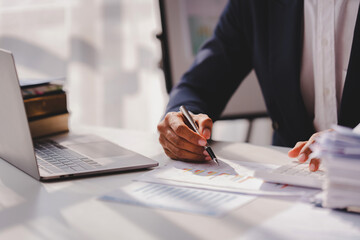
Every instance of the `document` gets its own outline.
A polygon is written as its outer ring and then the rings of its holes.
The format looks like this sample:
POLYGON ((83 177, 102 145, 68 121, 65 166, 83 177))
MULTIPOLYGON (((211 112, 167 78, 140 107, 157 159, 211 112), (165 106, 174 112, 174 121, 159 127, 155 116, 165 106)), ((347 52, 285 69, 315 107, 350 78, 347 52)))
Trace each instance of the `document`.
POLYGON ((19 81, 21 87, 28 87, 33 86, 50 83, 51 82, 59 82, 63 84, 65 80, 65 77, 58 77, 54 78, 39 79, 21 78, 19 81))
POLYGON ((267 183, 260 179, 254 178, 253 175, 255 170, 270 170, 278 167, 278 165, 232 160, 219 159, 219 166, 214 162, 212 161, 208 163, 190 163, 179 161, 172 161, 164 167, 153 170, 145 174, 138 179, 140 181, 174 185, 207 189, 229 192, 260 195, 283 196, 293 196, 295 195, 302 196, 316 193, 317 191, 306 188, 291 186, 284 184, 267 183))
POLYGON ((146 207, 157 208, 174 211, 213 216, 221 216, 230 211, 253 200, 255 197, 251 196, 228 193, 198 189, 181 187, 160 184, 136 182, 117 190, 102 197, 101 200, 133 205, 146 207))
POLYGON ((325 176, 323 206, 333 208, 360 207, 360 134, 349 128, 341 126, 332 126, 333 131, 326 132, 319 137, 312 148, 314 156, 322 158, 322 163, 327 174, 325 176))

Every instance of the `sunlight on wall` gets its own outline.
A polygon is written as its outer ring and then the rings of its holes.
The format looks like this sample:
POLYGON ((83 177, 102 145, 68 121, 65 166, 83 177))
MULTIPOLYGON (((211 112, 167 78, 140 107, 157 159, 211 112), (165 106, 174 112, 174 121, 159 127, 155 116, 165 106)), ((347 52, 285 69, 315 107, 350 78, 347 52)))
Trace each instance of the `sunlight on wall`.
POLYGON ((156 125, 162 115, 167 96, 165 91, 163 73, 156 67, 161 56, 160 46, 154 35, 161 30, 157 0, 17 0, 0 0, 0 47, 11 50, 14 54, 20 78, 42 78, 66 76, 68 80, 66 86, 71 114, 71 126, 86 124, 152 131, 156 131, 156 125))

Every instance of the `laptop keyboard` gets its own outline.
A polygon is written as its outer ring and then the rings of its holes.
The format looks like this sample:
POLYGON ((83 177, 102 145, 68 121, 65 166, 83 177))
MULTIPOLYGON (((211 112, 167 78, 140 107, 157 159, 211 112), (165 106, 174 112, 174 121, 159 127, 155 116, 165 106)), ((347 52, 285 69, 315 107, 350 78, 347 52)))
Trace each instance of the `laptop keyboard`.
POLYGON ((85 156, 75 152, 51 140, 45 140, 43 141, 39 141, 34 143, 35 151, 39 167, 41 169, 49 173, 72 172, 76 172, 88 170, 93 170, 103 166, 98 163, 90 159, 85 156))
POLYGON ((303 176, 307 176, 314 177, 320 179, 320 180, 324 178, 324 171, 321 169, 317 170, 319 171, 313 172, 309 171, 309 167, 308 164, 304 163, 303 164, 299 163, 292 163, 280 167, 272 171, 275 173, 283 175, 303 176))

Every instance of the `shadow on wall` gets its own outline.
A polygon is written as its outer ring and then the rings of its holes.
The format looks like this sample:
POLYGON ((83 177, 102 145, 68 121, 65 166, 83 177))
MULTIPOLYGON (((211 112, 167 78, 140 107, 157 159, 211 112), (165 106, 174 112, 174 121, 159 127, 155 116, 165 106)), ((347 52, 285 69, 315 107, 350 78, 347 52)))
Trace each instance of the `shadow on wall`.
POLYGON ((51 11, 47 9, 39 11, 43 14, 47 14, 49 22, 42 28, 37 26, 43 23, 43 18, 35 18, 41 14, 30 11, 28 15, 34 14, 34 20, 30 23, 25 20, 23 12, 17 13, 16 17, 20 19, 14 26, 9 24, 4 27, 0 37, 0 47, 12 51, 14 54, 20 77, 33 78, 41 78, 66 77, 71 114, 71 124, 83 124, 146 130, 156 129, 156 125, 162 114, 167 95, 163 89, 163 76, 157 66, 160 55, 160 48, 154 34, 158 31, 155 12, 156 4, 151 0, 140 1, 110 0, 79 0, 68 8, 64 7, 51 11), (30 29, 27 32, 22 29, 30 29))
POLYGON ((14 55, 17 66, 23 66, 29 69, 32 69, 45 75, 51 77, 57 77, 66 75, 67 64, 67 60, 61 58, 41 47, 18 38, 11 37, 6 35, 0 37, 0 44, 1 48, 11 51, 14 55))
MULTIPOLYGON (((49 76, 66 76, 69 59, 62 59, 49 51, 39 46, 21 39, 8 36, 0 36, 0 47, 6 50, 10 50, 14 54, 16 63, 17 65, 26 67, 49 76)), ((91 69, 95 69, 98 65, 99 56, 95 48, 85 41, 77 38, 72 38, 71 41, 70 61, 84 64, 91 69)))
MULTIPOLYGON (((102 121, 103 125, 112 126, 120 126, 124 118, 122 116, 115 114, 111 117, 111 113, 117 112, 121 112, 123 108, 122 104, 124 97, 138 93, 139 87, 137 71, 126 71, 122 70, 116 61, 122 60, 125 56, 118 57, 114 56, 101 57, 97 50, 89 43, 79 38, 72 38, 70 42, 70 57, 67 59, 63 59, 44 48, 40 46, 15 37, 7 36, 0 36, 0 47, 10 51, 14 54, 16 64, 19 70, 24 67, 40 74, 43 76, 51 78, 56 77, 67 77, 69 69, 69 65, 73 63, 79 63, 93 72, 99 72, 100 79, 87 80, 79 78, 70 80, 75 81, 80 81, 80 85, 91 88, 91 85, 102 86, 96 91, 102 91, 97 97, 105 96, 102 103, 101 110, 93 112, 93 107, 89 113, 81 107, 75 107, 76 111, 74 114, 80 116, 80 121, 88 119, 89 114, 101 114, 109 116, 102 121), (104 83, 96 84, 93 81, 104 81, 104 83), (105 64, 100 64, 100 59, 104 60, 105 64), (115 62, 107 66, 106 62, 115 62), (79 111, 85 111, 80 114, 79 111)), ((71 87, 70 92, 74 91, 78 95, 74 98, 79 101, 81 105, 89 103, 89 98, 94 98, 94 94, 87 95, 86 90, 82 89, 74 89, 71 87)), ((142 60, 141 67, 150 68, 149 59, 152 55, 145 49, 139 49, 137 53, 142 60)), ((90 101, 99 101, 99 99, 93 99, 90 101)), ((26 78, 31 76, 20 76, 26 78)), ((105 47, 105 50, 111 51, 105 47)))
POLYGON ((70 43, 71 41, 70 60, 72 62, 76 62, 84 64, 86 66, 91 69, 96 69, 99 65, 99 56, 98 52, 92 45, 85 41, 79 38, 76 38, 72 37, 70 43))

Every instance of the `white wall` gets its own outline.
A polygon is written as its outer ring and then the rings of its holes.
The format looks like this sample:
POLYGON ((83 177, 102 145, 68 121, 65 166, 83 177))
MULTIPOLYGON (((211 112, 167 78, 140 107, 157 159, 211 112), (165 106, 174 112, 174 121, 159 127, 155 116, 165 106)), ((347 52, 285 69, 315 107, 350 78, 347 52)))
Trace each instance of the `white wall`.
POLYGON ((154 35, 160 31, 157 0, 0 0, 0 47, 11 50, 14 54, 20 78, 42 78, 66 76, 69 106, 71 113, 71 125, 86 124, 134 129, 150 131, 156 131, 156 125, 163 112, 167 99, 162 72, 157 67, 161 54, 160 45, 154 35))
MULTIPOLYGON (((154 35, 161 31, 158 4, 158 0, 0 0, 0 48, 11 50, 14 54, 20 78, 48 78, 66 76, 67 80, 66 86, 71 114, 71 126, 82 124, 123 128, 142 130, 155 132, 157 123, 162 115, 168 98, 165 89, 164 78, 162 73, 157 66, 161 56, 160 44, 154 35)), ((218 123, 213 136, 218 140, 244 141, 247 129, 243 130, 244 126, 235 121, 230 124, 218 123), (235 129, 239 130, 230 136, 228 129, 235 129)), ((263 136, 262 130, 259 136, 263 136)), ((250 136, 253 142, 254 137, 250 136)))

